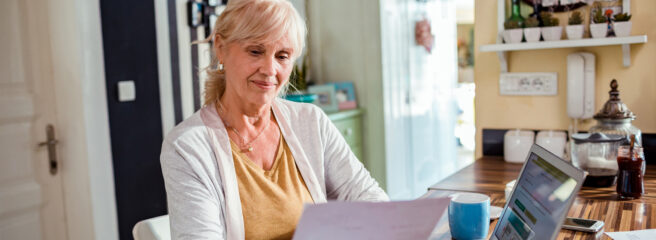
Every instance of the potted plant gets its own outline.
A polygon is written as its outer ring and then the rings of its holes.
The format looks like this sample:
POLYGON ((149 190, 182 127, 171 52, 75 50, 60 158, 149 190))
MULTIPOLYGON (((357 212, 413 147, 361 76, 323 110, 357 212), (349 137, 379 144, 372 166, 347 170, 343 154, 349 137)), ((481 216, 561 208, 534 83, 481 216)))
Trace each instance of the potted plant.
POLYGON ((512 20, 508 19, 504 24, 505 29, 502 34, 505 43, 518 43, 522 42, 523 32, 521 28, 520 22, 516 20, 512 20))
POLYGON ((541 32, 540 28, 538 27, 539 23, 539 20, 535 17, 530 17, 525 20, 524 25, 525 28, 523 29, 524 33, 524 36, 527 42, 537 42, 540 40, 541 32))
POLYGON ((568 22, 568 26, 566 28, 567 38, 570 39, 580 39, 583 37, 584 29, 582 24, 583 20, 582 15, 580 11, 574 11, 569 18, 568 22))
POLYGON ((613 28, 616 36, 619 37, 625 37, 630 35, 632 24, 632 22, 628 21, 631 19, 631 15, 627 13, 619 13, 614 16, 613 28))
POLYGON ((559 19, 553 17, 551 13, 547 12, 542 12, 544 13, 540 13, 540 17, 541 17, 543 22, 543 26, 541 29, 542 37, 543 37, 545 41, 553 41, 560 40, 562 36, 562 26, 559 26, 559 19))
POLYGON ((593 24, 592 22, 590 25, 590 32, 593 38, 602 38, 606 37, 608 30, 607 17, 602 13, 602 9, 597 7, 594 11, 594 15, 592 19, 593 24))

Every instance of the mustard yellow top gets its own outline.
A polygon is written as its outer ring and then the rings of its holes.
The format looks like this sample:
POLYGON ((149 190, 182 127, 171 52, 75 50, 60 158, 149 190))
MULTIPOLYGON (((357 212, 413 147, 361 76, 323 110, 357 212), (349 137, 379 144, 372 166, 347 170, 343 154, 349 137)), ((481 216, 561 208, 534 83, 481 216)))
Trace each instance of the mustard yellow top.
POLYGON ((236 144, 231 141, 232 152, 238 184, 239 195, 242 206, 242 211, 246 239, 291 239, 302 212, 304 203, 314 203, 306 185, 296 165, 290 150, 285 140, 281 136, 276 158, 270 170, 266 171, 257 165, 241 152, 236 144))

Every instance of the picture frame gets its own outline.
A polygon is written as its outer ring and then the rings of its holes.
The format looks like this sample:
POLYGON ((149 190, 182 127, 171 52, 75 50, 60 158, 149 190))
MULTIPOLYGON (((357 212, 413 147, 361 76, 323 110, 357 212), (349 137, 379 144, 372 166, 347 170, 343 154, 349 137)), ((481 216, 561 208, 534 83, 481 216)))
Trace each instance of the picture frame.
POLYGON ((356 96, 353 82, 337 82, 332 84, 335 86, 336 95, 336 99, 338 104, 338 110, 344 110, 353 109, 357 108, 356 96))
POLYGON ((205 16, 204 13, 204 7, 203 3, 199 2, 187 2, 187 8, 188 24, 190 27, 195 28, 204 25, 203 20, 205 16))
POLYGON ((338 103, 336 97, 336 90, 335 85, 331 84, 325 84, 323 85, 316 85, 308 87, 308 93, 317 94, 317 99, 313 103, 318 106, 327 113, 339 111, 338 103))

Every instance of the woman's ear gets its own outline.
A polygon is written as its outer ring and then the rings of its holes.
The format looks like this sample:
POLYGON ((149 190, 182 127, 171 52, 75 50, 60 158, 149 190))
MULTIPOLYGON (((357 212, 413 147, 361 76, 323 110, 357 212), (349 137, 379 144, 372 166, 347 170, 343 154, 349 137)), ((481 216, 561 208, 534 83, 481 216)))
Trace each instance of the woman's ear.
POLYGON ((224 59, 224 57, 226 49, 225 43, 221 37, 217 34, 216 34, 213 40, 213 50, 215 55, 220 62, 224 59))

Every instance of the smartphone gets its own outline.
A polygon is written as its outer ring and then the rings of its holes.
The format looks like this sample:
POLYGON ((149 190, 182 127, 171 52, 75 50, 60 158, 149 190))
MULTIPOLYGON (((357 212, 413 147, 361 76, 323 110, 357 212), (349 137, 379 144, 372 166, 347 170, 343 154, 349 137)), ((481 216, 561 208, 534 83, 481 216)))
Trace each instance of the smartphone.
POLYGON ((564 223, 562 226, 563 229, 567 229, 571 230, 587 232, 597 232, 604 226, 604 222, 603 221, 587 219, 576 218, 572 218, 568 217, 569 218, 566 218, 564 223))

